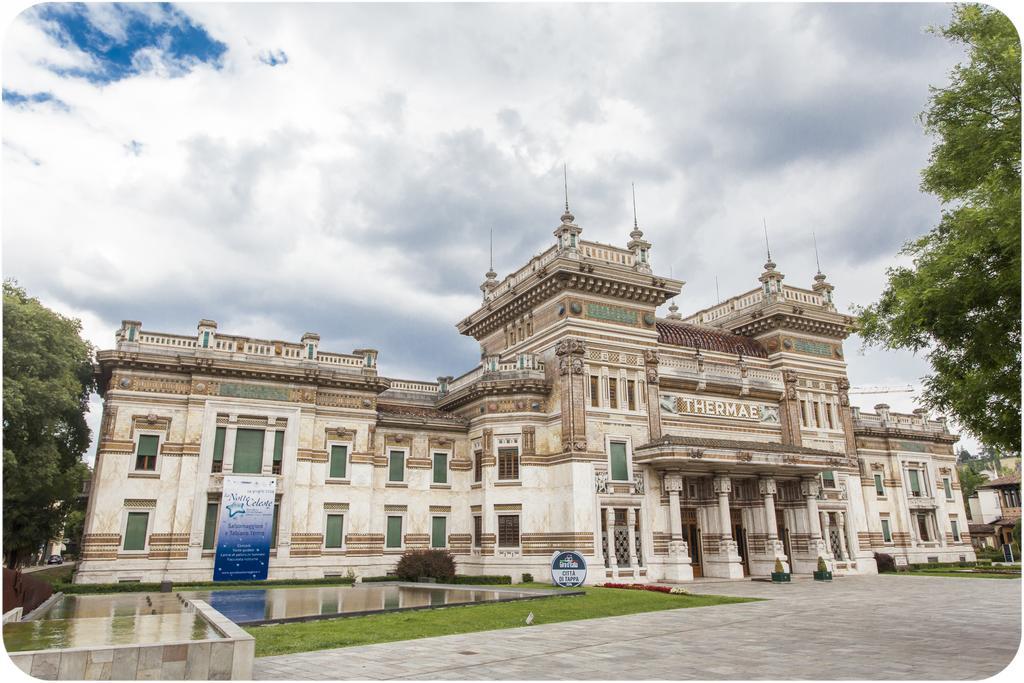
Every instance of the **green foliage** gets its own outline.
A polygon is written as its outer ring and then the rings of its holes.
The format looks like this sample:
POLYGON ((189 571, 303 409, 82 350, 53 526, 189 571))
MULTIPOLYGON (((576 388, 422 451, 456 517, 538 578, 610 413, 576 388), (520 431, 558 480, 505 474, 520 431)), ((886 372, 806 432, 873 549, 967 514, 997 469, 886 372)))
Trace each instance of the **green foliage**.
POLYGON ((396 573, 399 579, 407 581, 414 581, 420 578, 433 578, 440 581, 451 581, 455 575, 456 566, 454 556, 448 550, 442 549, 409 550, 401 556, 396 568, 396 573))
MULTIPOLYGON (((505 575, 455 575, 449 582, 454 584, 463 585, 508 585, 512 583, 511 576, 505 575)), ((523 574, 524 583, 527 583, 527 576, 532 582, 532 575, 523 574)))
POLYGON ((776 558, 773 571, 778 574, 784 573, 785 570, 780 558, 776 558))
POLYGON ((89 444, 90 433, 85 420, 89 395, 93 385, 90 345, 80 337, 80 321, 62 316, 46 308, 11 281, 4 281, 3 287, 3 550, 8 566, 14 567, 46 541, 57 536, 81 488, 87 469, 81 459, 89 444))
POLYGON ((817 571, 822 572, 828 571, 828 568, 824 558, 821 556, 819 556, 817 562, 817 571))
POLYGON ((988 479, 988 475, 976 471, 976 466, 971 463, 957 466, 958 477, 960 482, 962 494, 965 500, 973 496, 979 486, 983 485, 988 479))
POLYGON ((940 35, 969 49, 969 62, 954 67, 948 87, 932 89, 930 105, 922 117, 927 131, 937 137, 921 188, 940 197, 944 205, 940 223, 926 235, 905 245, 902 253, 913 258, 912 266, 888 269, 888 285, 877 302, 859 311, 858 330, 867 344, 926 352, 934 372, 924 380, 923 402, 930 407, 947 413, 986 443, 1020 451, 1021 247, 1020 92, 1021 62, 1020 41, 1010 19, 993 8, 973 4, 955 6, 950 26, 934 30, 940 35))
MULTIPOLYGON (((256 587, 272 588, 325 585, 352 585, 355 579, 348 577, 326 577, 314 579, 297 579, 212 582, 181 582, 172 584, 172 591, 207 589, 226 589, 256 587)), ((103 594, 137 592, 159 592, 160 583, 126 582, 120 583, 76 584, 64 583, 54 583, 54 591, 69 594, 103 594)))
POLYGON ((522 583, 531 583, 535 580, 534 579, 533 575, 530 573, 523 573, 521 577, 522 581, 522 583))
POLYGON ((875 552, 874 557, 876 561, 877 568, 879 573, 895 573, 897 569, 894 558, 891 554, 875 552))

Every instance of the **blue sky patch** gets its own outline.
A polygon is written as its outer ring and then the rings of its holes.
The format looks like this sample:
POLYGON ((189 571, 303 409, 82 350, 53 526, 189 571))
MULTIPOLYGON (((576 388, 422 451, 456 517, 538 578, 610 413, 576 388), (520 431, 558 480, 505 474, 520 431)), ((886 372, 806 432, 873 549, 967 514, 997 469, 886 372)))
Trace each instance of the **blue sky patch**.
POLYGON ((4 103, 13 106, 20 106, 34 104, 51 103, 58 108, 67 111, 69 108, 66 103, 59 99, 49 92, 22 93, 6 88, 2 88, 2 99, 4 103))
POLYGON ((261 62, 270 66, 274 66, 286 64, 288 63, 288 56, 283 50, 277 49, 279 50, 266 50, 260 53, 259 58, 261 62))
POLYGON ((85 78, 95 83, 103 84, 133 76, 146 70, 150 61, 144 57, 149 50, 158 50, 173 76, 183 75, 199 64, 209 64, 219 68, 221 57, 228 47, 215 39, 201 26, 195 23, 179 9, 168 3, 156 5, 128 5, 119 3, 90 6, 80 3, 41 5, 33 9, 44 30, 63 46, 80 50, 93 58, 96 67, 91 69, 53 68, 62 75, 85 78))

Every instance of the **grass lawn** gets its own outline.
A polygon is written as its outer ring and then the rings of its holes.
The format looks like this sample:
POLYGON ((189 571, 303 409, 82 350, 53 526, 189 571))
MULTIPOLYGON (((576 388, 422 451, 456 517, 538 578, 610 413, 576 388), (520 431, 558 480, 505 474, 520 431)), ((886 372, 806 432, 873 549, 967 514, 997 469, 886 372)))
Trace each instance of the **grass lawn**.
POLYGON ((898 572, 899 575, 918 576, 935 576, 944 577, 967 578, 1004 579, 1021 579, 1021 573, 973 571, 958 571, 954 569, 937 569, 935 570, 914 570, 903 572, 898 572))
MULTIPOLYGON (((583 596, 569 596, 501 603, 466 606, 274 625, 247 627, 247 631, 255 637, 256 656, 265 656, 499 629, 522 627, 528 614, 533 611, 534 625, 672 609, 747 602, 755 599, 708 595, 672 595, 646 591, 587 587, 583 596)), ((551 588, 546 584, 519 584, 500 588, 532 587, 551 588)))

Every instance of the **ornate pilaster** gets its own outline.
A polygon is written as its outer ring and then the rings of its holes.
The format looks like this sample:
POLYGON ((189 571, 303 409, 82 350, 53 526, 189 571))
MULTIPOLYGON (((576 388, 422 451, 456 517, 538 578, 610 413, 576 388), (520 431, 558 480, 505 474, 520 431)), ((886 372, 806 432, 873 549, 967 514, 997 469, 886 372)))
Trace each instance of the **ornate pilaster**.
POLYGON ((556 355, 559 360, 559 370, 561 385, 561 393, 562 447, 564 451, 587 451, 586 436, 584 366, 585 343, 582 339, 571 337, 559 342, 556 348, 556 355))
POLYGON ((680 472, 669 472, 664 475, 664 487, 669 496, 670 538, 668 550, 669 556, 665 564, 664 579, 670 581, 687 581, 692 580, 693 574, 687 541, 683 539, 680 503, 680 495, 684 481, 680 472))
POLYGON ((802 446, 800 409, 797 390, 798 374, 792 370, 783 370, 783 376, 785 387, 783 397, 780 403, 780 418, 782 429, 782 439, 783 443, 802 446))
POLYGON ((660 411, 659 368, 659 358, 656 350, 646 350, 644 354, 645 370, 647 385, 647 410, 649 422, 649 434, 652 441, 662 437, 660 411))
POLYGON ((846 376, 842 376, 837 381, 840 417, 845 439, 847 456, 855 458, 857 451, 852 414, 849 397, 850 383, 846 376))
POLYGON ((617 568, 617 561, 615 549, 615 529, 614 525, 615 521, 615 517, 614 508, 604 507, 606 529, 607 559, 608 568, 612 571, 613 577, 617 568))

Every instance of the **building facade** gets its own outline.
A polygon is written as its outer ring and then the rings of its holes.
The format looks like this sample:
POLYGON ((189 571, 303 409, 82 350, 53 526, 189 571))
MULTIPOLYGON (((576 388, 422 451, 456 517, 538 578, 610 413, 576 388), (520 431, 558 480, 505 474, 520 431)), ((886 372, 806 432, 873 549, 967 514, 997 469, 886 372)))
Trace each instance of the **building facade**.
POLYGON ((1000 548, 1004 545, 1014 543, 1013 529, 1021 521, 1021 476, 1019 471, 986 482, 978 487, 975 494, 967 502, 971 522, 969 526, 973 543, 976 548, 1000 548))
POLYGON ((487 272, 480 306, 456 326, 480 343, 481 362, 467 373, 427 382, 382 377, 373 348, 342 354, 320 350, 318 334, 306 333, 298 343, 248 338, 221 332, 214 321, 201 320, 194 335, 151 332, 138 321, 123 321, 114 348, 96 354, 104 408, 78 582, 208 580, 212 576, 223 476, 232 473, 258 474, 278 479, 269 578, 386 574, 406 549, 445 547, 456 556, 461 573, 548 576, 548 561, 555 550, 575 549, 589 560, 588 582, 687 581, 700 576, 767 575, 778 560, 795 573, 810 573, 823 556, 836 573, 873 573, 875 551, 905 556, 909 561, 973 559, 952 447, 957 438, 925 414, 861 413, 850 406, 843 345, 853 322, 832 305, 833 287, 820 272, 808 288, 789 286, 769 258, 755 288, 683 319, 673 302, 665 319, 655 314, 685 283, 652 273, 649 243, 635 225, 625 248, 586 241, 567 206, 551 247, 502 280, 487 272))

